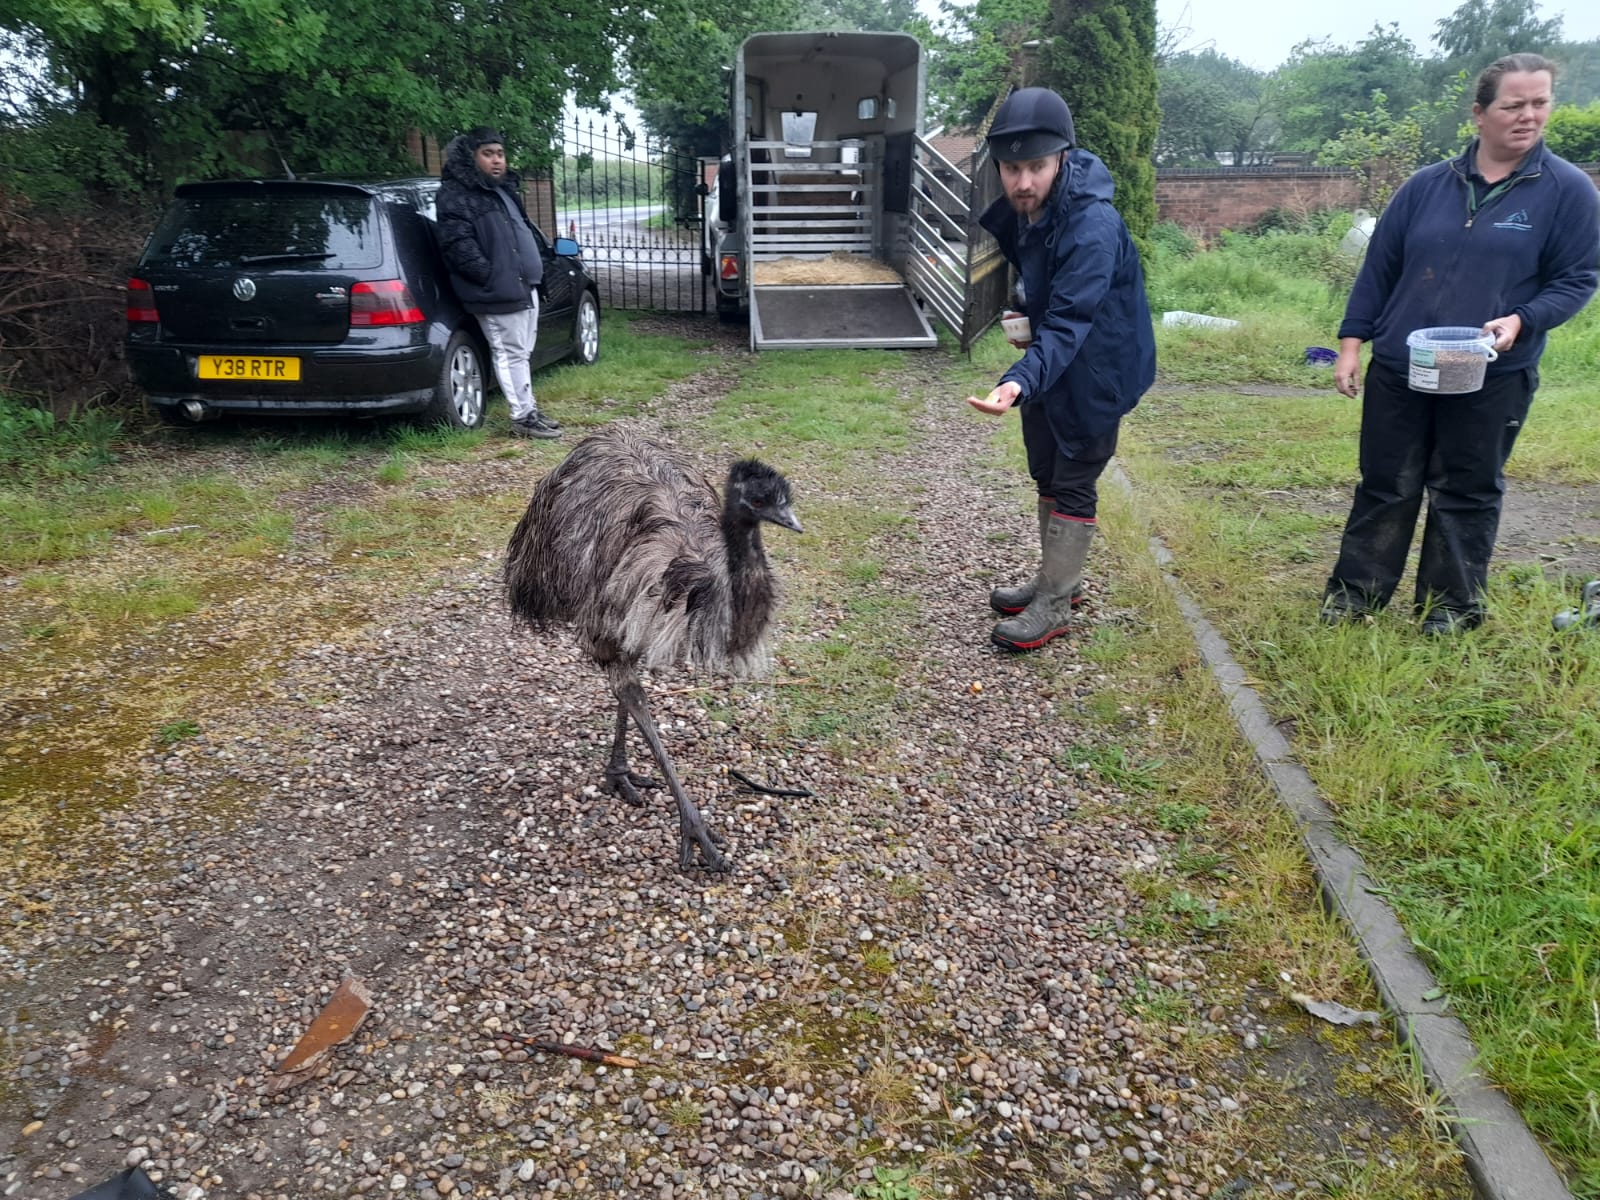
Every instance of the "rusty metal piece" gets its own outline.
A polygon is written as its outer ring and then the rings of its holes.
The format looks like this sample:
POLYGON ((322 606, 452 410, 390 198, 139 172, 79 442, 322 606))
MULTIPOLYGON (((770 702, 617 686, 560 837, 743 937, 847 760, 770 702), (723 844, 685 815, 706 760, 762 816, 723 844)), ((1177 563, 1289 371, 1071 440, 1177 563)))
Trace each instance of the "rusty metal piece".
POLYGON ((371 1003, 371 994, 363 982, 353 977, 345 979, 290 1052, 267 1081, 268 1094, 276 1094, 306 1081, 318 1072, 334 1048, 352 1038, 369 1014, 371 1003))

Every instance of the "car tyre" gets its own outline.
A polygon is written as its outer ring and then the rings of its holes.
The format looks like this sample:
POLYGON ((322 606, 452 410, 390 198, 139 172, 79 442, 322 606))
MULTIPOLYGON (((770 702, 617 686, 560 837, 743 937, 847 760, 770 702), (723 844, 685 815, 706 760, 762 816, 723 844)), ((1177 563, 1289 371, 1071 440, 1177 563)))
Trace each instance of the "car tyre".
POLYGON ((442 426, 459 429, 477 429, 484 423, 486 403, 486 385, 483 360, 476 342, 467 332, 458 329, 451 337, 445 349, 444 360, 426 415, 430 421, 442 426))
POLYGON ((593 293, 585 291, 581 294, 575 315, 572 360, 580 365, 592 365, 598 360, 600 349, 599 333, 600 329, 600 317, 598 303, 593 293))

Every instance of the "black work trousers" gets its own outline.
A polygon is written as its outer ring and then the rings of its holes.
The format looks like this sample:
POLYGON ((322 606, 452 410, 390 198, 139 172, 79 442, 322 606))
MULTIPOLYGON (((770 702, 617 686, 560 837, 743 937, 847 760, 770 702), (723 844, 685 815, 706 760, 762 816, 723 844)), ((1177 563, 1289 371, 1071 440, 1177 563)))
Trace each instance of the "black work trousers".
POLYGON ((1096 518, 1098 497, 1097 482, 1116 450, 1119 428, 1115 426, 1109 434, 1084 442, 1073 457, 1062 453, 1041 404, 1027 404, 1021 408, 1021 421, 1029 472, 1041 497, 1054 499, 1056 513, 1089 522, 1096 518))
POLYGON ((1416 578, 1415 603, 1418 613, 1432 606, 1474 621, 1482 618, 1488 568, 1498 530, 1505 485, 1503 469, 1527 415, 1538 379, 1535 368, 1488 376, 1481 390, 1447 396, 1410 390, 1406 377, 1374 361, 1365 375, 1359 449, 1360 479, 1343 535, 1340 554, 1327 587, 1328 595, 1343 593, 1347 603, 1375 609, 1388 604, 1403 572, 1425 488, 1429 502, 1416 578))

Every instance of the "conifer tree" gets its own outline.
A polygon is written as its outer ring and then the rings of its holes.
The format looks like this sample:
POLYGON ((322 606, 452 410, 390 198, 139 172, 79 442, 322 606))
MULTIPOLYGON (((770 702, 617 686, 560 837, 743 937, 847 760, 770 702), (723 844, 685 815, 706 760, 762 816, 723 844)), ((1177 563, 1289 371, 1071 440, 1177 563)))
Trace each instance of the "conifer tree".
POLYGON ((1152 155, 1160 120, 1155 62, 1156 0, 1052 0, 1050 20, 1039 58, 1040 84, 1053 88, 1066 99, 1073 113, 1077 143, 1107 163, 1116 185, 1115 203, 1142 251, 1156 219, 1155 176, 1152 155))

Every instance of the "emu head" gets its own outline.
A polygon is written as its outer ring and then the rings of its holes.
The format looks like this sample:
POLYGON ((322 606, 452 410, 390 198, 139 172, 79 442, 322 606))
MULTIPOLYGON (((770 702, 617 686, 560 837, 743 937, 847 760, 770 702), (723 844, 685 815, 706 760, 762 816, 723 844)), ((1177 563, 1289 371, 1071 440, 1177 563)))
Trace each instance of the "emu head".
POLYGON ((792 510, 789 484, 782 474, 758 460, 746 459, 734 463, 729 471, 724 503, 726 517, 741 523, 753 524, 765 520, 797 532, 804 532, 792 510))

